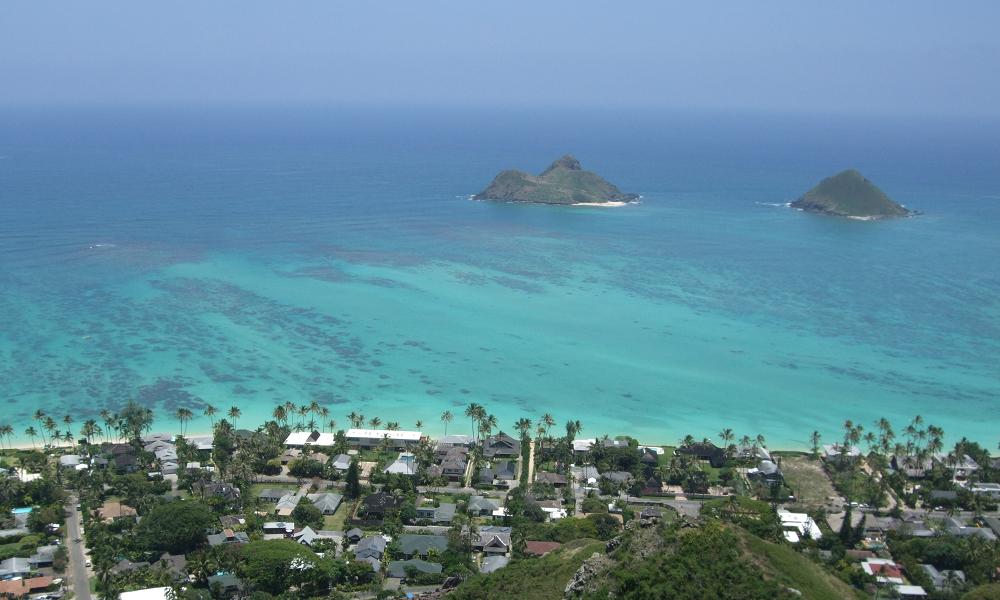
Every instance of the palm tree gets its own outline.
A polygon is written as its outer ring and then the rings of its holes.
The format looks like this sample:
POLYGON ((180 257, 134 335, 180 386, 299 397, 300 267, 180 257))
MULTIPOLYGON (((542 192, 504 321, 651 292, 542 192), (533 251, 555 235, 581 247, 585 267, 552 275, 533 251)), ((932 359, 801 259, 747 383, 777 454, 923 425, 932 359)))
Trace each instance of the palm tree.
POLYGON ((377 416, 370 418, 369 423, 372 429, 377 429, 382 422, 380 418, 380 417, 377 416))
POLYGON ((476 423, 481 417, 485 413, 485 409, 477 403, 470 403, 464 411, 465 416, 470 418, 471 421, 474 440, 478 440, 476 423))
POLYGON ((454 417, 451 411, 446 410, 441 414, 440 419, 445 425, 445 435, 447 435, 447 429, 449 424, 453 421, 454 417))
POLYGON ((80 435, 84 438, 86 438, 89 442, 97 433, 100 428, 93 419, 89 419, 81 426, 80 435))
POLYGON ((386 424, 386 430, 399 430, 399 423, 395 421, 391 421, 386 424))
POLYGON ((818 457, 819 449, 821 438, 821 434, 815 429, 810 436, 814 457, 818 457))
POLYGON ((24 434, 28 436, 32 440, 33 448, 35 448, 35 438, 38 434, 38 433, 34 426, 30 426, 24 430, 24 434))
POLYGON ((520 433, 521 438, 524 439, 528 437, 528 433, 532 427, 532 423, 530 419, 522 417, 516 421, 514 426, 516 430, 520 433))
POLYGON ((287 412, 284 406, 279 405, 274 408, 272 415, 276 422, 287 424, 287 412))
POLYGON ((481 420, 485 428, 487 436, 491 435, 493 429, 497 427, 498 423, 497 419, 494 415, 490 414, 482 418, 481 420))
POLYGON ((45 412, 41 409, 37 409, 33 415, 33 419, 37 421, 41 429, 41 436, 43 439, 43 446, 46 442, 45 437, 45 420, 47 416, 45 412))
POLYGON ((233 420, 234 428, 237 421, 242 414, 240 409, 236 406, 232 406, 227 413, 229 417, 233 420))
POLYGON ((193 413, 188 409, 183 407, 176 410, 175 415, 181 425, 181 435, 184 436, 186 432, 186 423, 193 417, 193 413))
POLYGON ((550 430, 556 423, 554 417, 549 413, 544 413, 541 418, 541 420, 545 430, 545 435, 547 436, 550 430))
POLYGON ((43 428, 50 434, 50 438, 54 438, 54 435, 57 431, 57 425, 54 419, 52 417, 44 416, 43 428))
POLYGON ((424 425, 423 421, 418 419, 415 423, 415 427, 418 431, 422 430, 424 425))
POLYGON ((72 424, 73 420, 72 416, 68 414, 66 414, 63 418, 63 423, 67 426, 67 430, 71 424, 72 424))
POLYGON ((112 425, 115 418, 113 414, 110 410, 105 408, 101 410, 99 414, 101 418, 104 423, 104 436, 106 441, 108 440, 108 436, 112 431, 112 425))
POLYGON ((215 424, 214 417, 218 411, 213 405, 209 404, 204 407, 204 416, 210 417, 211 425, 214 432, 215 424))
POLYGON ((361 422, 362 424, 364 419, 360 420, 358 419, 362 416, 355 411, 352 411, 351 413, 346 416, 351 423, 354 428, 360 427, 361 422))
POLYGON ((321 407, 318 409, 318 413, 321 418, 321 422, 323 427, 325 428, 326 424, 329 420, 330 410, 326 407, 321 407))
POLYGON ((328 425, 331 433, 335 432, 337 424, 336 420, 332 419, 328 420, 328 425))
POLYGON ((0 448, 4 447, 3 446, 3 438, 12 435, 13 431, 13 427, 8 424, 4 424, 0 426, 0 448))

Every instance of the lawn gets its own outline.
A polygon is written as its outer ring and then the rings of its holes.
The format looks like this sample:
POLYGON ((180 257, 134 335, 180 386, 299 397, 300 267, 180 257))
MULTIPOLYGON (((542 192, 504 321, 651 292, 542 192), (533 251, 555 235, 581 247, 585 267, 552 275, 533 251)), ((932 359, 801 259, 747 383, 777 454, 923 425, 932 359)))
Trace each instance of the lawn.
POLYGON ((837 495, 828 476, 823 470, 820 461, 811 459, 803 455, 781 457, 781 466, 786 482, 796 496, 796 502, 790 506, 796 509, 809 510, 827 506, 830 502, 829 498, 837 495))
POLYGON ((324 529, 336 531, 345 531, 346 520, 354 510, 355 502, 345 500, 334 514, 324 516, 324 529))
POLYGON ((741 540, 745 548, 745 554, 751 556, 753 561, 761 566, 766 575, 782 584, 800 591, 802 597, 814 600, 840 600, 865 597, 845 583, 823 570, 821 566, 811 561, 797 552, 788 545, 771 543, 742 531, 741 540))

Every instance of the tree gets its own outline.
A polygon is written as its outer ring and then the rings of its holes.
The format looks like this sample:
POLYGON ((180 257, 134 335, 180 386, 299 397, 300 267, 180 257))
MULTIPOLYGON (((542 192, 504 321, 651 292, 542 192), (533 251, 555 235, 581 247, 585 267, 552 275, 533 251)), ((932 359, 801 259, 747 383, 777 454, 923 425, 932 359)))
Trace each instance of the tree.
POLYGON ((237 406, 233 406, 228 410, 227 414, 233 421, 234 427, 241 415, 241 410, 237 406))
POLYGON ((173 554, 190 552, 199 546, 205 539, 205 530, 215 524, 215 517, 208 506, 198 501, 163 503, 154 507, 143 517, 136 530, 136 538, 146 547, 159 551, 165 551, 173 554))
POLYGON ((193 412, 188 409, 183 407, 176 410, 175 415, 181 425, 181 436, 185 435, 186 431, 186 423, 190 421, 193 416, 193 412))
POLYGON ((33 448, 35 447, 35 439, 38 433, 34 426, 30 426, 25 429, 24 434, 28 436, 32 440, 33 448))
POLYGON ((812 449, 814 457, 818 457, 820 444, 821 440, 821 434, 815 429, 810 436, 810 440, 812 445, 812 449))
POLYGON ((447 429, 449 424, 453 421, 454 417, 450 411, 446 410, 441 415, 440 419, 445 425, 445 435, 447 435, 447 429))
POLYGON ((380 417, 377 416, 370 418, 369 423, 372 429, 377 429, 382 422, 380 418, 380 417))
POLYGON ((213 430, 215 425, 214 417, 218 412, 217 408, 210 404, 207 404, 204 409, 203 415, 209 417, 213 430))
POLYGON ((303 497, 299 501, 291 515, 294 522, 301 527, 310 527, 314 529, 322 529, 324 524, 324 518, 322 512, 307 498, 303 497))
POLYGON ((291 540, 254 541, 242 547, 240 551, 240 559, 237 565, 239 576, 254 589, 277 595, 285 593, 296 583, 297 571, 313 570, 319 562, 316 554, 304 546, 291 540), (294 560, 298 568, 289 568, 294 560))
POLYGON ((359 467, 356 459, 352 459, 345 476, 345 484, 346 482, 345 492, 346 496, 351 499, 357 499, 361 494, 361 490, 359 472, 359 467))
POLYGON ((129 401, 125 408, 122 410, 119 418, 121 430, 128 440, 132 441, 137 440, 151 427, 153 419, 153 414, 151 410, 141 406, 133 401, 129 401))
POLYGON ((13 432, 13 427, 8 424, 0 425, 0 447, 2 447, 3 438, 11 436, 13 432))
POLYGON ((485 409, 477 403, 472 402, 468 405, 464 411, 464 415, 470 418, 472 425, 472 431, 474 439, 478 442, 477 429, 477 423, 480 418, 485 415, 485 409))
POLYGON ((532 427, 532 423, 530 419, 524 418, 523 417, 517 420, 514 427, 520 434, 521 439, 524 440, 528 438, 528 434, 532 427))

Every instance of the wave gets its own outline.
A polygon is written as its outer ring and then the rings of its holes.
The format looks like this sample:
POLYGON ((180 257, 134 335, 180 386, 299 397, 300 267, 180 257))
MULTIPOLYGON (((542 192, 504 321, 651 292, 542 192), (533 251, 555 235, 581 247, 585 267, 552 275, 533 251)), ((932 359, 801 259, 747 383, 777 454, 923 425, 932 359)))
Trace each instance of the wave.
POLYGON ((779 203, 755 202, 755 204, 763 206, 780 207, 787 208, 791 206, 791 202, 779 203))

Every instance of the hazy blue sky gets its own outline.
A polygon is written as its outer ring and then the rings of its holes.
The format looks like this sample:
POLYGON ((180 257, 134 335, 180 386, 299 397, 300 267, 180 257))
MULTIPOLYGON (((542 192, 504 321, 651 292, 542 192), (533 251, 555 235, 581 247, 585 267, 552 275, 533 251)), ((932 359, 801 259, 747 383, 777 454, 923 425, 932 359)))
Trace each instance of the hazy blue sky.
POLYGON ((899 1, 775 2, 551 2, 409 1, 392 3, 319 1, 261 2, 250 0, 165 2, 4 0, 0 5, 0 103, 15 104, 330 104, 403 103, 464 105, 631 106, 776 111, 969 115, 1000 115, 1000 3, 996 0, 952 2, 899 1))

